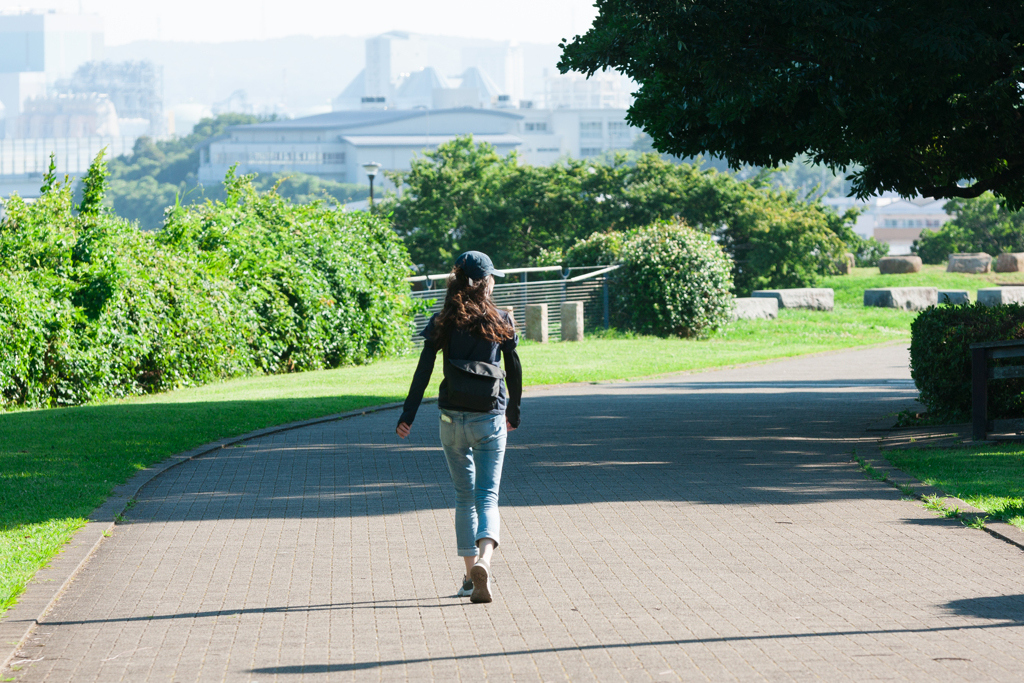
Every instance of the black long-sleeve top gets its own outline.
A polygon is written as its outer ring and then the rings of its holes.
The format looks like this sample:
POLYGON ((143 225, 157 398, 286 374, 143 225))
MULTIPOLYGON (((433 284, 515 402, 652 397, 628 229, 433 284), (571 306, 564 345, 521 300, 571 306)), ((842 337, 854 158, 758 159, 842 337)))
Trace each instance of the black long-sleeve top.
MULTIPOLYGON (((501 343, 491 342, 471 335, 460 330, 453 330, 448 345, 448 357, 457 360, 472 360, 499 365, 499 358, 504 360, 506 379, 501 382, 498 407, 488 412, 495 414, 504 414, 512 427, 518 427, 520 423, 520 409, 522 390, 522 370, 520 361, 515 349, 518 343, 517 334, 501 343)), ((438 349, 433 339, 436 313, 421 333, 425 341, 403 410, 398 422, 412 425, 431 377, 438 349)), ((442 381, 438 401, 440 408, 466 411, 466 408, 447 403, 446 381, 442 381)), ((507 312, 499 311, 511 326, 512 322, 507 312)))

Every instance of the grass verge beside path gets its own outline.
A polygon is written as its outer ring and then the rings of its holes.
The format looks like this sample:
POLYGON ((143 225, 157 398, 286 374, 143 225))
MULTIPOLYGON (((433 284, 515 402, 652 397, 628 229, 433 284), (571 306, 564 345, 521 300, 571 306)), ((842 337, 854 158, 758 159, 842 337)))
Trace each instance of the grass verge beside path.
POLYGON ((1017 443, 1003 443, 970 448, 893 450, 885 453, 892 465, 921 481, 988 513, 992 517, 1024 529, 1024 445, 1017 443))
MULTIPOLYGON (((0 615, 10 606, 33 574, 49 560, 117 486, 143 468, 168 456, 216 440, 265 427, 404 399, 417 358, 411 357, 328 371, 249 378, 135 399, 73 408, 0 413, 0 615)), ((590 338, 580 343, 522 344, 521 353, 527 385, 624 379, 682 371, 691 371, 907 339, 914 313, 840 305, 834 313, 783 310, 777 321, 740 321, 712 340, 694 341, 607 335, 590 338)), ((437 370, 427 395, 435 395, 441 374, 437 370)))

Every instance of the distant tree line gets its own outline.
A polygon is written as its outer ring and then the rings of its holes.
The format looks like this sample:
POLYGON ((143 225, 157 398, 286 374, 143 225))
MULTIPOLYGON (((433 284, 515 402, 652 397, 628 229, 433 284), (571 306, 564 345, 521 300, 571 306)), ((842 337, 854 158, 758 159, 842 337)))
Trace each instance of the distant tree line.
POLYGON ((415 264, 431 272, 443 272, 462 249, 481 249, 505 265, 564 263, 568 249, 595 234, 627 231, 660 222, 681 221, 714 237, 734 263, 736 292, 744 294, 759 287, 806 286, 836 272, 848 251, 866 264, 887 251, 885 245, 858 237, 852 229, 857 213, 853 211, 840 215, 816 199, 801 199, 796 191, 773 188, 768 171, 744 182, 730 174, 668 161, 656 154, 616 155, 604 162, 568 159, 549 166, 522 165, 514 153, 502 158, 487 144, 475 144, 471 137, 460 137, 413 161, 411 171, 388 175, 403 192, 378 204, 378 211, 392 215, 394 227, 406 242, 415 264))

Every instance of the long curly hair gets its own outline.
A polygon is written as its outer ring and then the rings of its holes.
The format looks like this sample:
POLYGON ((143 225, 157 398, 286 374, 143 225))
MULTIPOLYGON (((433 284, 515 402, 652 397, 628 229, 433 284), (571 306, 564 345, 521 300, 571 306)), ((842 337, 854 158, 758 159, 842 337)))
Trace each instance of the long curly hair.
POLYGON ((455 266, 447 278, 447 289, 444 306, 435 321, 434 339, 438 349, 443 348, 447 344, 453 330, 458 329, 477 337, 499 344, 515 335, 514 328, 501 315, 495 306, 489 294, 490 277, 472 281, 460 266, 455 266))

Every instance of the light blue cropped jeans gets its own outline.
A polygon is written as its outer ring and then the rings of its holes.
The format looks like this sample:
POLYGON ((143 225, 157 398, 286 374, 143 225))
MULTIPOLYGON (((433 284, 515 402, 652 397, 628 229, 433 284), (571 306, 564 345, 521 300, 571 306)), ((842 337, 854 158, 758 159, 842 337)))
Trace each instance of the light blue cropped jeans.
POLYGON ((455 527, 459 556, 476 556, 478 552, 476 542, 484 538, 492 538, 497 546, 499 541, 500 521, 498 506, 499 488, 507 436, 505 416, 485 413, 456 411, 441 409, 440 436, 452 481, 456 491, 455 527))

